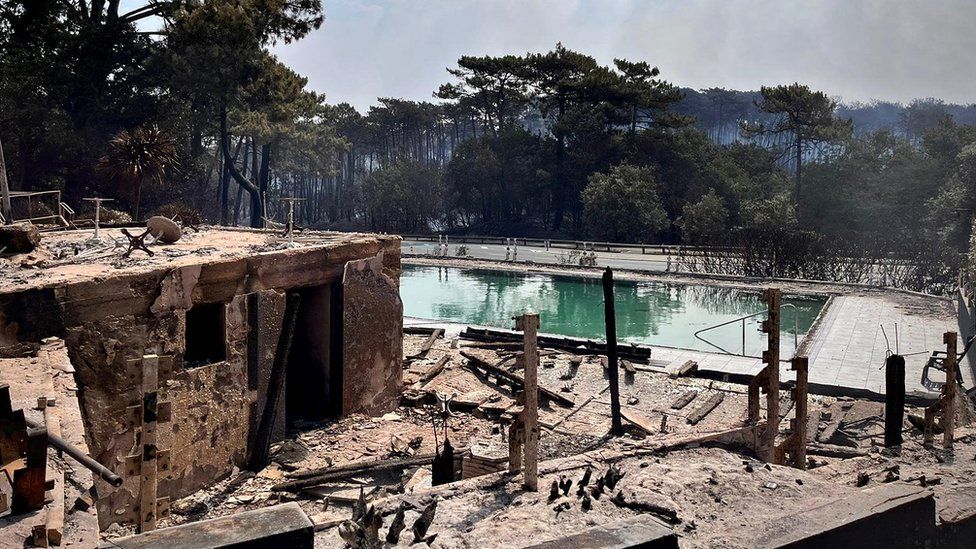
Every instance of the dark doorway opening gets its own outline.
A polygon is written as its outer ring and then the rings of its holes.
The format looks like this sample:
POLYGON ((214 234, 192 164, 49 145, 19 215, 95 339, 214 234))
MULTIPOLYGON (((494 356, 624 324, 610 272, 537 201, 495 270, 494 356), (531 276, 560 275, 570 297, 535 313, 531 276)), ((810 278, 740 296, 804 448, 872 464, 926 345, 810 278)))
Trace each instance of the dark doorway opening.
POLYGON ((342 411, 342 286, 341 282, 299 290, 301 303, 288 362, 286 378, 286 418, 289 424, 305 421, 318 421, 340 416, 342 411))

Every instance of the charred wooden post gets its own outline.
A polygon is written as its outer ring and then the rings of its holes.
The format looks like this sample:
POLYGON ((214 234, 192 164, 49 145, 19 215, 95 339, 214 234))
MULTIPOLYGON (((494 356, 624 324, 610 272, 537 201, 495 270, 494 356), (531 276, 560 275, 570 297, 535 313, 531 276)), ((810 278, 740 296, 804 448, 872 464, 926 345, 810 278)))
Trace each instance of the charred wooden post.
POLYGON ((886 381, 885 390, 885 447, 900 446, 904 442, 902 437, 904 418, 905 394, 905 360, 903 356, 894 354, 887 357, 885 364, 886 372, 885 377, 886 381))
POLYGON ((44 506, 46 482, 47 436, 47 429, 43 428, 27 428, 24 463, 25 467, 17 469, 13 472, 11 507, 11 513, 16 514, 25 513, 32 510, 39 509, 44 506))
POLYGON ((943 363, 946 377, 941 396, 938 402, 925 409, 925 426, 923 440, 925 444, 932 444, 936 419, 941 415, 943 434, 943 447, 949 450, 953 447, 955 410, 957 387, 957 332, 944 332, 944 342, 946 346, 946 357, 943 363))
POLYGON ((538 447, 539 435, 538 412, 538 373, 539 359, 537 345, 537 334, 539 326, 539 315, 534 313, 528 313, 516 318, 516 330, 522 331, 524 336, 523 357, 524 369, 524 381, 522 423, 524 439, 524 485, 527 490, 538 491, 538 447))
POLYGON ((252 471, 260 471, 270 463, 269 455, 273 429, 276 420, 278 408, 283 389, 287 362, 294 334, 301 299, 299 294, 292 292, 287 295, 281 330, 272 366, 265 405, 255 438, 252 454, 248 463, 248 469, 252 471))
POLYGON ((795 409, 795 418, 791 420, 791 435, 777 448, 776 459, 777 463, 788 463, 795 468, 806 469, 806 456, 808 413, 808 358, 804 356, 799 356, 792 359, 792 368, 796 373, 796 384, 791 391, 792 402, 795 409))
POLYGON ((142 389, 143 395, 142 418, 142 431, 141 435, 142 449, 139 514, 140 518, 138 526, 139 533, 155 530, 157 519, 157 422, 158 400, 158 356, 154 354, 142 356, 142 389))
POLYGON ((763 352, 762 359, 766 366, 750 381, 748 389, 748 417, 750 422, 758 424, 760 420, 760 390, 766 394, 767 407, 766 414, 766 425, 760 435, 757 454, 766 461, 777 462, 776 449, 776 437, 778 433, 779 415, 779 372, 780 350, 780 314, 781 292, 778 288, 767 288, 763 293, 763 300, 768 308, 767 319, 762 322, 761 329, 767 336, 767 349, 763 352))
POLYGON ((615 319, 614 288, 612 269, 608 266, 603 275, 604 302, 609 380, 611 407, 611 433, 616 436, 623 434, 619 392, 618 365, 615 319))

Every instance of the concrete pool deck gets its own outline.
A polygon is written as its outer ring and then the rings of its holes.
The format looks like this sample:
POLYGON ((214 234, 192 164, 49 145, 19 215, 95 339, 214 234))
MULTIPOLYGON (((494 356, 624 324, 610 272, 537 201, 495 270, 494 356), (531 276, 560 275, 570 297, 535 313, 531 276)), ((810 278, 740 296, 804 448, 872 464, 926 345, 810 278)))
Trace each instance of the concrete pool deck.
MULTIPOLYGON (((761 282, 743 279, 734 285, 755 288, 771 286, 783 287, 785 293, 809 293, 830 294, 832 298, 821 313, 821 317, 801 343, 809 359, 809 380, 812 386, 820 386, 820 392, 864 398, 879 397, 885 393, 883 367, 889 344, 885 340, 886 332, 892 351, 896 349, 895 326, 899 327, 897 349, 906 358, 906 391, 917 397, 936 399, 938 394, 927 389, 921 383, 923 369, 933 350, 944 350, 943 332, 957 330, 957 321, 951 301, 938 297, 891 290, 805 282, 761 282)), ((698 362, 698 375, 717 379, 740 380, 757 373, 763 367, 759 359, 725 354, 652 345, 652 362, 667 368, 676 368, 689 359, 698 362)), ((681 282, 693 284, 731 284, 727 279, 711 281, 703 278, 633 273, 618 273, 621 279, 681 282)), ((405 260, 410 263, 444 266, 513 269, 508 265, 452 260, 424 260, 405 260)), ((465 325, 406 318, 403 325, 445 325, 450 333, 458 333, 465 325)), ((974 386, 973 372, 964 366, 961 370, 964 385, 967 389, 974 386)), ((786 362, 781 366, 781 379, 785 381, 795 379, 786 362)), ((581 271, 574 269, 567 273, 591 277, 600 270, 581 271)), ((940 381, 939 372, 929 374, 934 381, 940 381)), ((961 351, 965 342, 961 339, 958 347, 961 351)), ((559 269, 545 269, 553 273, 559 269)))

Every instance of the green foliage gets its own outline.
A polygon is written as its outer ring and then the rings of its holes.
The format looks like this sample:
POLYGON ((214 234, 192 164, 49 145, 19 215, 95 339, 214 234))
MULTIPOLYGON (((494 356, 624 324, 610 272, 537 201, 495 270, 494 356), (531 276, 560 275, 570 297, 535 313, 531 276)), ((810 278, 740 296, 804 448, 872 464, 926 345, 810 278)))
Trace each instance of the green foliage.
POLYGON ((797 203, 800 199, 802 168, 805 154, 821 144, 836 142, 850 136, 853 131, 853 124, 850 119, 842 120, 836 116, 837 102, 822 92, 811 90, 807 85, 795 84, 772 87, 762 87, 760 91, 763 100, 755 104, 760 111, 778 116, 772 124, 747 122, 742 124, 742 132, 744 136, 753 138, 767 134, 788 136, 788 146, 782 151, 784 155, 791 154, 796 183, 795 191, 797 203))
POLYGON ((617 242, 636 237, 643 242, 653 242, 657 234, 668 226, 668 220, 655 189, 657 185, 651 168, 622 164, 612 168, 609 173, 603 174, 599 173, 591 175, 589 184, 583 192, 584 215, 585 223, 588 233, 594 239, 617 242))
POLYGON ((710 191, 696 203, 689 202, 684 206, 682 215, 675 223, 681 228, 683 241, 689 243, 703 244, 718 238, 727 230, 729 213, 721 197, 716 194, 714 190, 710 191))
POLYGON ((166 170, 172 168, 176 161, 176 150, 174 142, 155 125, 151 125, 130 131, 123 130, 109 142, 106 152, 99 160, 98 169, 114 183, 119 194, 132 192, 133 217, 138 220, 142 186, 146 183, 161 183, 166 170))
POLYGON ((415 231, 428 231, 441 210, 439 202, 443 195, 440 174, 437 169, 406 159, 400 159, 390 166, 371 173, 364 183, 364 194, 366 215, 373 230, 406 232, 415 231))

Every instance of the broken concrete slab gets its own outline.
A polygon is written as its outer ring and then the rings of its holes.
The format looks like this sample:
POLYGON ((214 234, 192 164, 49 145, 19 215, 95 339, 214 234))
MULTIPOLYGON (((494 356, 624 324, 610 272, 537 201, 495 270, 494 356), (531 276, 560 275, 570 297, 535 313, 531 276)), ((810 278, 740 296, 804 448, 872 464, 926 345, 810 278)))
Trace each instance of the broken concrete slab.
POLYGON ((678 549, 677 537, 671 528, 646 515, 639 515, 606 524, 596 526, 578 533, 527 547, 527 549, 557 549, 567 547, 582 549, 678 549))
POLYGON ((157 530, 134 536, 119 539, 100 545, 100 549, 171 549, 175 547, 190 549, 219 548, 224 549, 247 549, 263 547, 286 547, 298 549, 312 549, 314 545, 314 525, 297 503, 292 502, 270 507, 243 512, 223 517, 157 530))
POLYGON ((935 537, 936 519, 935 498, 930 490, 910 485, 889 484, 863 490, 859 493, 839 500, 780 518, 762 528, 763 532, 755 541, 755 546, 761 548, 811 548, 818 547, 849 548, 872 547, 902 548, 928 547, 935 537))
POLYGON ((971 547, 976 539, 976 484, 970 484, 951 488, 937 495, 939 510, 939 547, 954 548, 971 547))

